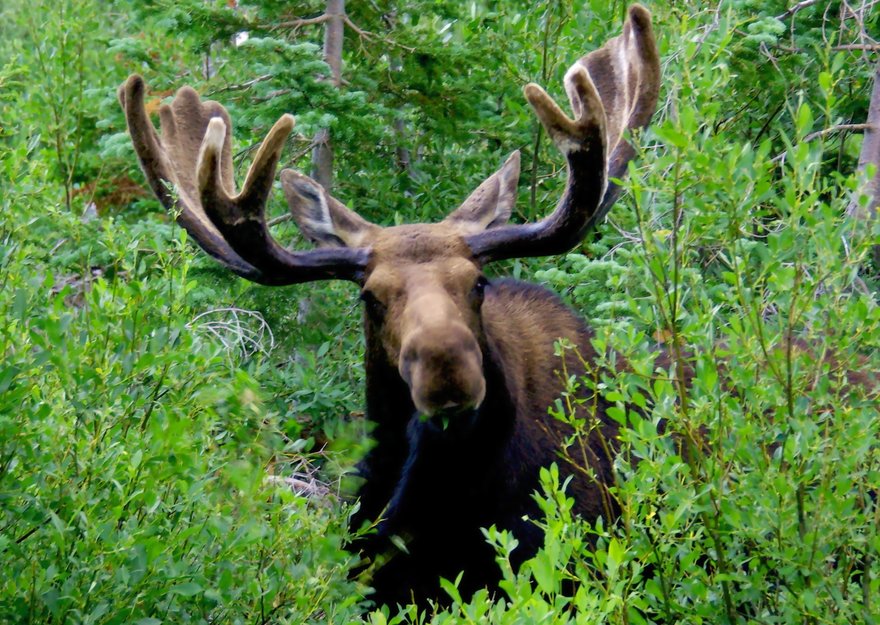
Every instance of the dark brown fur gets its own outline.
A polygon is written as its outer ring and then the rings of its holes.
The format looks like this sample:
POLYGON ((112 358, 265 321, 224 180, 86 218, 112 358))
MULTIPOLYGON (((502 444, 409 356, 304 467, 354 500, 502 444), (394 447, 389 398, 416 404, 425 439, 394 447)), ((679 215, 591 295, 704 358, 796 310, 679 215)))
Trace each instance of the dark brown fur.
MULTIPOLYGON (((478 409, 455 415, 444 431, 441 423, 421 419, 409 398, 406 386, 388 362, 383 347, 375 339, 377 328, 367 317, 367 416, 377 424, 373 434, 376 444, 360 467, 364 482, 360 495, 361 506, 353 521, 353 527, 381 518, 376 534, 368 536, 362 544, 366 556, 383 560, 390 556, 372 580, 378 604, 440 598, 439 576, 453 579, 464 570, 461 589, 465 595, 483 586, 494 586, 499 576, 492 549, 486 544, 480 528, 492 525, 512 531, 520 543, 514 554, 514 564, 533 556, 543 537, 534 521, 539 513, 532 494, 537 488, 539 469, 557 461, 567 475, 572 468, 560 459, 560 441, 571 432, 567 426, 549 415, 548 408, 562 393, 562 359, 554 355, 554 345, 560 337, 571 341, 586 359, 593 355, 586 326, 554 294, 538 286, 510 280, 496 280, 486 288, 481 317, 480 342, 484 349, 484 374, 487 384, 486 398, 478 409), (399 550, 389 540, 395 534, 407 540, 409 555, 399 550)), ((606 404, 600 398, 596 415, 582 415, 599 425, 584 452, 598 478, 606 483, 611 479, 611 462, 599 437, 614 442, 617 428, 604 417, 606 404)), ((578 472, 570 486, 578 514, 591 520, 607 512, 607 497, 600 485, 578 472)), ((584 373, 579 358, 568 351, 566 366, 569 375, 584 373)))

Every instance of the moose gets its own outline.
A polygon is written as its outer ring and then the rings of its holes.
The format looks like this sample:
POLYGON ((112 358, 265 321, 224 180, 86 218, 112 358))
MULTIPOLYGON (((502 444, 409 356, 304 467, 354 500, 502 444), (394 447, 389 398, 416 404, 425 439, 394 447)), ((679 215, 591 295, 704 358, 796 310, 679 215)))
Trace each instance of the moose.
MULTIPOLYGON (((181 88, 171 103, 160 106, 161 138, 154 127, 144 105, 145 83, 139 75, 131 75, 118 92, 138 159, 152 191, 198 244, 235 274, 261 285, 279 286, 334 278, 359 285, 365 337, 366 415, 373 424, 374 445, 358 467, 362 481, 352 527, 374 526, 355 546, 366 562, 378 562, 370 581, 377 604, 422 602, 440 595, 439 578, 459 579, 462 595, 496 583, 501 574, 480 529, 494 525, 516 536, 515 566, 535 554, 542 540, 533 492, 538 486, 540 468, 560 461, 559 449, 572 430, 547 412, 565 387, 557 372, 563 366, 553 347, 560 338, 574 344, 581 357, 563 356, 569 375, 584 371, 581 359, 595 358, 587 326, 555 294, 538 285, 506 279, 487 280, 482 268, 496 260, 567 253, 606 214, 621 192, 618 185, 636 151, 623 136, 627 130, 645 128, 655 110, 661 69, 648 10, 633 4, 620 34, 577 61, 565 75, 564 84, 574 117, 569 117, 541 87, 530 83, 523 88, 527 100, 567 162, 567 189, 551 214, 534 224, 507 224, 515 201, 520 165, 519 152, 515 152, 455 210, 439 223, 380 227, 361 218, 306 175, 287 169, 280 173, 281 188, 298 227, 318 249, 290 252, 271 237, 264 214, 281 151, 295 121, 291 115, 281 116, 262 143, 239 191, 235 188, 231 152, 231 123, 227 111, 217 102, 204 101, 189 87, 181 88)), ((591 477, 562 461, 561 472, 572 476, 568 492, 576 500, 576 512, 588 519, 616 514, 605 487, 610 482, 616 427, 599 396, 581 409, 590 433, 573 453, 589 466, 591 477)))

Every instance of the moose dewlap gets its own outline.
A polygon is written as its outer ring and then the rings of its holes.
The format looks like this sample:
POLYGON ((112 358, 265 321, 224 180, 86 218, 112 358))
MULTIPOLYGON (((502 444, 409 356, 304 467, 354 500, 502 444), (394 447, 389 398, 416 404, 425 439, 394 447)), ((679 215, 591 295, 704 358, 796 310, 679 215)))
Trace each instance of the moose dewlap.
MULTIPOLYGON (((281 151, 295 120, 286 114, 269 132, 237 192, 230 150, 231 122, 221 104, 201 100, 194 90, 184 86, 170 104, 160 107, 161 137, 144 110, 144 80, 132 75, 119 91, 134 146, 149 184, 162 203, 205 251, 246 280, 277 286, 326 279, 347 279, 360 285, 364 316, 367 417, 375 423, 375 444, 358 469, 364 480, 354 524, 376 523, 376 531, 356 545, 366 560, 382 560, 371 581, 377 603, 421 601, 440 595, 438 579, 464 573, 460 587, 464 594, 495 583, 500 574, 479 528, 495 525, 511 531, 520 543, 514 554, 517 564, 535 553, 543 536, 531 520, 540 514, 532 498, 540 468, 552 463, 569 430, 546 413, 561 391, 553 345, 560 337, 572 342, 586 359, 593 354, 586 325, 553 294, 536 285, 510 280, 486 280, 481 268, 494 260, 565 253, 610 209, 620 191, 608 178, 622 178, 634 153, 622 133, 647 125, 657 103, 660 68, 648 10, 633 4, 620 35, 576 62, 564 77, 574 118, 568 117, 538 85, 528 84, 524 93, 544 127, 567 160, 568 180, 564 195, 551 215, 534 224, 507 225, 515 199, 520 163, 517 151, 442 222, 382 228, 361 218, 308 177, 291 170, 281 171, 281 184, 292 213, 304 235, 320 247, 312 251, 290 252, 272 238, 263 215, 281 151), (407 540, 405 553, 392 544, 393 535, 407 540)), ((601 483, 610 480, 609 446, 617 433, 599 398, 580 416, 598 424, 576 455, 587 460, 599 481, 565 467, 578 512, 587 519, 616 513, 601 483)), ((583 370, 578 358, 570 358, 569 373, 583 370)))

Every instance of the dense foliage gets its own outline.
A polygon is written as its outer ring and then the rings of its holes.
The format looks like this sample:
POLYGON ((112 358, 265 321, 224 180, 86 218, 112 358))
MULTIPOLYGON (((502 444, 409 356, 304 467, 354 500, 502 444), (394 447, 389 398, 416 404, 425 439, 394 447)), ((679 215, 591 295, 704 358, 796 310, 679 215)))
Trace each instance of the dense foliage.
MULTIPOLYGON (((865 202, 855 170, 862 131, 840 125, 864 123, 877 49, 880 15, 872 2, 652 2, 665 73, 661 105, 610 221, 566 258, 516 261, 493 270, 547 283, 566 297, 596 329, 598 351, 625 355, 629 372, 610 376, 613 363, 596 363, 551 410, 567 420, 579 386, 594 386, 617 404, 625 448, 616 466, 621 520, 589 526, 573 517, 555 469, 543 475, 546 546, 517 573, 507 563, 512 538, 487 527, 505 577, 501 596, 461 601, 450 579, 451 608, 427 614, 372 609, 363 583, 347 580, 346 519, 353 502, 338 496, 367 439, 361 408, 359 313, 351 286, 332 284, 273 290, 236 281, 197 251, 145 191, 114 92, 131 71, 145 75, 153 107, 185 83, 225 103, 234 118, 238 167, 281 112, 298 115, 284 165, 308 170, 315 133, 329 127, 335 156, 335 194, 378 223, 440 219, 515 148, 524 154, 517 220, 546 213, 562 190, 561 160, 534 120, 519 91, 528 80, 542 83, 558 98, 567 64, 618 32, 626 4, 596 0, 349 2, 341 89, 329 83, 321 47, 323 2, 163 0, 5 0, 0 10, 0 621, 22 623, 328 622, 535 623, 880 623, 880 414, 877 390, 853 378, 880 372, 880 282, 870 252, 880 241, 880 227, 846 215, 850 202, 865 202), (654 366, 660 344, 675 354, 668 370, 654 366), (685 366, 696 372, 691 388, 678 383, 685 366)), ((301 246, 299 234, 282 222, 276 235, 301 246)))

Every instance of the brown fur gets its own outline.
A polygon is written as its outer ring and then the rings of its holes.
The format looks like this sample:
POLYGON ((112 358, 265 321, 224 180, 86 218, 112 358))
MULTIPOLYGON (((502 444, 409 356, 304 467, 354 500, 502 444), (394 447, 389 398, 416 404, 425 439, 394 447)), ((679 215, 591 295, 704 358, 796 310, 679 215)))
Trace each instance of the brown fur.
MULTIPOLYGON (((562 360, 553 354, 555 342, 562 337, 572 342, 586 359, 594 356, 586 327, 555 295, 536 285, 500 279, 487 285, 478 323, 477 339, 484 353, 485 400, 476 408, 448 415, 447 424, 424 419, 416 409, 382 342, 382 327, 367 316, 367 416, 376 423, 374 447, 359 467, 364 480, 360 495, 360 508, 352 521, 354 527, 380 519, 377 531, 357 544, 366 558, 388 559, 372 578, 377 603, 392 603, 440 597, 438 577, 454 578, 464 570, 460 590, 465 595, 482 586, 493 586, 498 577, 492 550, 484 543, 480 528, 493 525, 513 532, 520 544, 513 556, 514 565, 532 556, 541 544, 541 532, 531 520, 540 514, 532 495, 537 488, 539 469, 557 461, 562 467, 562 474, 573 476, 569 491, 576 500, 576 512, 589 519, 617 513, 603 486, 610 482, 616 427, 604 417, 607 406, 600 398, 579 414, 591 432, 583 448, 572 449, 574 457, 595 472, 595 481, 560 457, 561 442, 571 434, 570 427, 548 415, 548 408, 563 390, 562 360), (396 534, 407 541, 408 553, 400 552, 389 539, 396 534)), ((581 360, 567 351, 565 367, 570 375, 583 374, 581 360)))

